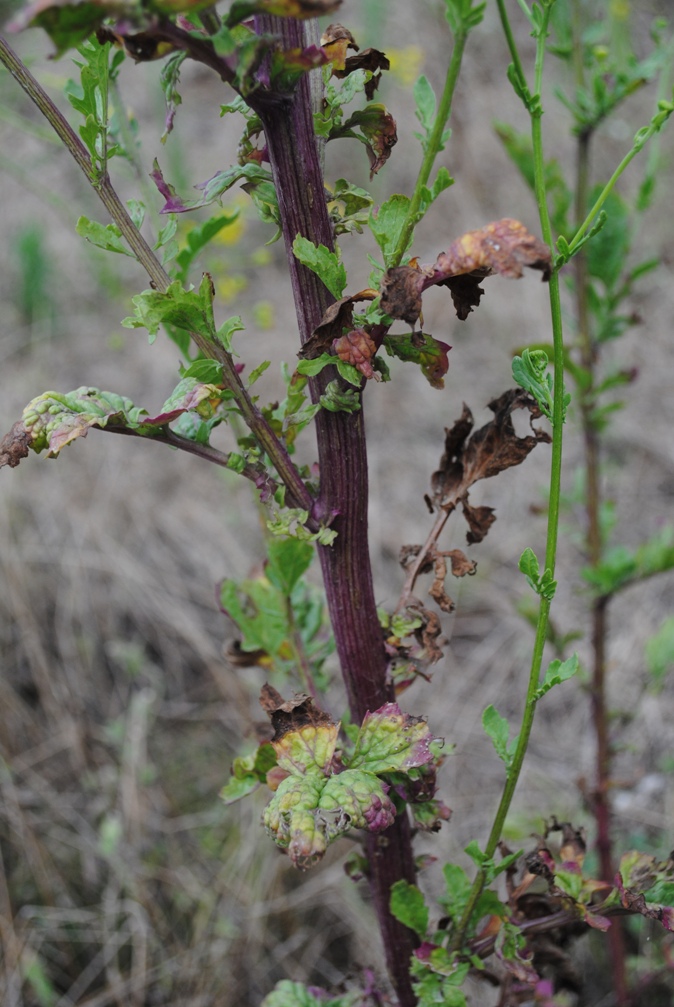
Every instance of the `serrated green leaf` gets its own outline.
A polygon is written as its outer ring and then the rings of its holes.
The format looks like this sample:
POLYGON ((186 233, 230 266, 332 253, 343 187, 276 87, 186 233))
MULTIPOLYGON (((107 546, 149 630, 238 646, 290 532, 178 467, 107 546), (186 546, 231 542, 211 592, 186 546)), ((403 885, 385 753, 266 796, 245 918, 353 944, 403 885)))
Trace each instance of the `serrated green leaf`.
POLYGON ((542 684, 535 694, 537 700, 543 696, 555 686, 571 678, 576 675, 579 669, 579 661, 578 656, 575 652, 570 658, 563 662, 558 659, 553 660, 548 667, 542 684))
POLYGON ((342 297, 347 282, 346 271, 336 252, 332 252, 322 245, 316 245, 298 234, 293 243, 293 253, 298 260, 317 275, 337 300, 342 297))
POLYGON ((126 255, 135 258, 134 254, 126 244, 118 227, 114 224, 103 225, 86 217, 82 216, 77 219, 76 228, 76 233, 94 245, 104 250, 126 255))
POLYGON ((422 940, 426 938, 429 922, 429 911, 421 891, 414 885, 404 880, 399 880, 391 888, 389 908, 393 916, 410 929, 414 931, 422 940))
POLYGON ((297 583, 312 563, 314 550, 311 544, 291 538, 272 538, 268 544, 268 560, 267 573, 270 579, 285 595, 289 597, 297 583))
MULTIPOLYGON (((371 210, 369 218, 369 226, 383 255, 386 269, 393 265, 393 256, 404 225, 407 219, 410 205, 410 198, 401 194, 394 194, 376 210, 371 210)), ((408 245, 404 252, 410 247, 408 245)))
POLYGON ((191 364, 181 375, 185 378, 196 378, 198 381, 210 384, 217 385, 222 383, 223 377, 222 365, 213 360, 207 359, 198 359, 191 364))
POLYGON ((212 305, 213 292, 212 283, 208 274, 204 274, 205 279, 198 290, 184 289, 179 280, 173 281, 166 292, 147 290, 131 298, 135 308, 135 316, 128 317, 122 321, 122 325, 128 328, 146 327, 151 336, 156 336, 160 325, 168 323, 186 331, 197 332, 212 340, 216 336, 213 318, 212 305))

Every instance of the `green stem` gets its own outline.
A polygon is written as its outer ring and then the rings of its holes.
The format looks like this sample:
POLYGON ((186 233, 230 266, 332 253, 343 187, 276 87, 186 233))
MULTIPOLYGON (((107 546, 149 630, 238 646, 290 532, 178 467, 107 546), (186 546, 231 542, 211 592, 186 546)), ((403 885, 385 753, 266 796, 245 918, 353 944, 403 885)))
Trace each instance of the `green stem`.
POLYGON ((450 114, 453 97, 460 70, 468 34, 465 30, 456 34, 451 58, 443 90, 432 131, 428 141, 406 218, 390 261, 390 266, 394 267, 399 265, 409 244, 412 233, 418 221, 424 190, 428 183, 435 160, 442 147, 442 139, 450 114))
MULTIPOLYGON (((503 30, 514 67, 522 87, 526 88, 526 78, 521 60, 510 24, 506 9, 504 0, 497 0, 497 5, 503 30)), ((531 21, 531 14, 528 8, 523 8, 528 19, 531 21)))
POLYGON ((573 255, 613 189, 617 181, 630 163, 643 147, 663 126, 662 112, 649 125, 637 134, 638 138, 631 149, 623 158, 602 190, 595 203, 569 244, 569 255, 573 255))
MULTIPOLYGON (((552 448, 545 567, 554 576, 560 511, 562 442, 564 403, 564 354, 561 304, 558 274, 553 274, 550 280, 549 289, 553 346, 554 387, 552 448)), ((534 720, 544 649, 548 633, 548 624, 551 600, 541 597, 523 716, 516 748, 484 852, 488 859, 494 858, 517 785, 526 753, 534 720)), ((531 122, 534 164, 535 191, 543 239, 552 248, 552 232, 546 196, 540 101, 533 100, 531 122)), ((462 947, 472 915, 486 881, 486 873, 479 869, 472 886, 466 906, 452 942, 453 949, 458 951, 462 947)), ((534 98, 540 97, 549 8, 545 8, 546 17, 537 38, 534 98)), ((504 27, 509 26, 503 4, 499 1, 504 27)))

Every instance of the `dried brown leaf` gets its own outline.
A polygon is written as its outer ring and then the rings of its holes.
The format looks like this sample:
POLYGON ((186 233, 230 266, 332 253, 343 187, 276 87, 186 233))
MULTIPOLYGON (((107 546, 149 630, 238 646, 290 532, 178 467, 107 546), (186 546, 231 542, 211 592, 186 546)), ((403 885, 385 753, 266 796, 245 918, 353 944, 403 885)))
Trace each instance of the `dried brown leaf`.
POLYGON ((453 242, 447 252, 441 252, 433 264, 416 268, 412 266, 395 267, 387 271, 382 281, 382 308, 391 316, 414 324, 421 313, 421 293, 430 286, 443 285, 449 288, 458 317, 463 320, 479 303, 484 290, 478 285, 485 277, 497 273, 508 278, 521 278, 525 267, 540 270, 545 281, 551 276, 551 254, 548 246, 532 234, 517 220, 505 218, 486 225, 483 229, 468 232, 453 242))
POLYGON ((16 421, 0 442, 0 468, 7 466, 13 468, 17 466, 23 458, 27 457, 32 443, 32 435, 25 427, 22 421, 16 421))
POLYGON ((320 43, 333 67, 333 76, 346 76, 345 65, 348 49, 359 50, 352 33, 340 23, 329 24, 321 36, 320 43))
POLYGON ((347 295, 332 303, 326 310, 321 320, 314 330, 312 334, 299 351, 298 356, 303 359, 313 359, 330 350, 334 340, 342 336, 345 329, 352 329, 354 303, 366 300, 373 300, 377 295, 377 291, 369 287, 353 295, 347 295))
POLYGON ((288 732, 297 731, 306 726, 317 727, 323 725, 329 726, 334 723, 331 717, 316 707, 309 696, 302 694, 295 694, 290 700, 284 700, 281 694, 266 682, 261 689, 260 704, 269 716, 275 732, 272 739, 274 743, 280 741, 288 732))

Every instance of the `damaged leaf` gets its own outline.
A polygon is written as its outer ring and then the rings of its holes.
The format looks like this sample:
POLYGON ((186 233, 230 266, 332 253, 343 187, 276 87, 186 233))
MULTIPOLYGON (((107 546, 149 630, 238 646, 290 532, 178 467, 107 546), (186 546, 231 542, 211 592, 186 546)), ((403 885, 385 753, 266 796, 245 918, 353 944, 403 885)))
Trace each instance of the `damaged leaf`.
POLYGON ((368 379, 381 380, 379 374, 373 370, 371 361, 376 352, 376 345, 366 330, 361 328, 352 331, 334 341, 334 349, 340 360, 353 366, 368 379))
POLYGON ((421 294, 432 285, 448 286, 459 318, 464 320, 479 302, 483 292, 479 284, 485 277, 497 273, 507 278, 521 278, 525 266, 542 272, 544 281, 551 275, 551 257, 549 247, 528 232, 520 222, 507 218, 489 224, 480 230, 468 232, 454 241, 447 252, 440 253, 435 263, 425 266, 406 265, 389 269, 382 280, 382 309, 391 316, 414 324, 421 313, 421 294))
POLYGON ((406 771, 432 761, 434 757, 429 747, 430 743, 435 740, 431 734, 425 721, 402 713, 397 703, 388 703, 373 713, 368 713, 364 719, 360 729, 353 755, 349 761, 350 766, 361 767, 375 773, 380 773, 398 770, 406 771))
POLYGON ((528 409, 532 419, 539 415, 538 408, 531 398, 520 389, 512 389, 488 404, 495 418, 471 435, 473 420, 471 411, 464 405, 463 414, 451 429, 446 429, 445 448, 439 468, 433 475, 431 480, 433 505, 451 512, 460 502, 469 527, 468 541, 472 543, 483 540, 495 518, 492 509, 487 507, 472 507, 468 502, 468 491, 475 482, 491 477, 508 468, 521 464, 538 443, 549 443, 550 438, 547 433, 532 427, 533 433, 521 438, 516 435, 512 421, 512 412, 517 409, 528 409))
POLYGON ((267 780, 267 774, 277 765, 275 752, 270 742, 264 742, 249 756, 235 758, 230 772, 232 777, 220 792, 221 799, 227 804, 233 803, 251 793, 267 780))
POLYGON ((376 175, 389 158, 393 147, 397 142, 397 131, 396 122, 382 103, 370 103, 363 109, 356 111, 340 126, 329 134, 331 139, 344 136, 352 137, 360 140, 366 146, 370 165, 370 179, 376 175), (360 130, 360 134, 354 130, 360 130))
POLYGON ((383 345, 389 355, 405 361, 416 363, 420 366, 422 372, 432 387, 440 389, 444 388, 444 378, 449 366, 448 353, 451 348, 448 344, 436 339, 431 335, 423 332, 414 332, 404 335, 389 335, 385 336, 383 345))

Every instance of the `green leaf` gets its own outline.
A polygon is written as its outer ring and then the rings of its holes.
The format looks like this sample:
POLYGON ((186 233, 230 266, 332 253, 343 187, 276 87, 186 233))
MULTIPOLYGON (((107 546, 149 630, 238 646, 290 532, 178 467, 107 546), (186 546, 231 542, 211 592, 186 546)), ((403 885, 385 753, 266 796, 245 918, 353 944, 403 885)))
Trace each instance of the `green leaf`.
MULTIPOLYGON (((391 825, 395 816, 395 809, 380 780, 370 772, 348 769, 341 773, 327 777, 319 772, 311 772, 304 776, 292 775, 283 780, 264 812, 264 826, 279 848, 286 849, 292 862, 301 869, 308 869, 320 860, 329 844, 353 828, 360 828, 378 833, 391 825)), ((300 730, 283 735, 282 743, 286 741, 291 733, 300 735, 300 730)))
POLYGON ((390 910, 393 916, 410 929, 414 931, 422 940, 426 937, 429 923, 429 910, 425 903, 423 895, 417 887, 404 880, 399 880, 392 885, 390 899, 390 910))
POLYGON ((270 361, 263 361, 252 371, 249 377, 248 382, 249 389, 269 367, 271 363, 270 361))
MULTIPOLYGON (((409 212, 410 198, 401 194, 394 194, 376 210, 370 210, 369 225, 375 239, 383 255, 386 268, 393 266, 393 256, 409 212)), ((413 237, 410 237, 410 241, 404 251, 408 250, 413 237)))
POLYGON ((316 991, 316 995, 308 990, 304 984, 287 980, 281 980, 276 985, 273 991, 262 1001, 261 1007, 360 1007, 363 1002, 363 994, 359 991, 352 991, 333 999, 323 992, 312 987, 316 991))
POLYGON ((182 372, 182 377, 187 378, 196 378, 198 381, 215 385, 221 384, 223 379, 222 365, 215 361, 210 359, 198 359, 182 372))
POLYGON ((175 261, 180 270, 179 277, 184 285, 187 281, 189 268, 203 249, 223 228, 232 225, 238 218, 241 212, 236 208, 232 213, 213 217, 203 223, 192 228, 186 236, 186 245, 177 255, 175 261))
POLYGON ((489 705, 485 710, 483 714, 482 721, 483 729, 492 742, 497 755, 505 764, 508 770, 512 761, 508 751, 508 744, 510 732, 510 726, 506 718, 500 715, 493 705, 489 705))
POLYGON ((268 557, 267 574, 273 584, 289 597, 298 581, 310 566, 314 555, 314 549, 311 544, 292 538, 272 538, 268 544, 268 557))
POLYGON ((384 347, 390 356, 419 365, 423 374, 432 386, 439 389, 444 387, 444 377, 449 368, 448 353, 450 348, 447 344, 435 339, 431 334, 415 332, 399 336, 384 336, 384 347))
POLYGON ((548 356, 544 350, 536 349, 524 349, 521 356, 514 356, 512 363, 512 375, 517 384, 530 394, 536 401, 543 414, 552 422, 553 413, 553 376, 547 372, 548 362, 548 356))
POLYGON ((233 803, 257 789, 259 785, 266 782, 267 773, 277 765, 276 754, 270 742, 264 742, 249 756, 235 758, 231 770, 231 777, 228 783, 221 789, 220 796, 225 804, 233 803))
POLYGON ((151 336, 156 336, 160 325, 168 323, 184 330, 197 332, 212 340, 216 337, 212 306, 214 292, 209 274, 204 274, 204 279, 198 291, 192 288, 184 289, 179 280, 173 281, 165 293, 148 289, 132 298, 136 314, 123 320, 121 324, 128 328, 146 327, 151 336))
POLYGON ((521 555, 518 565, 519 570, 523 573, 532 589, 537 592, 540 579, 540 572, 538 559, 531 548, 527 547, 521 555))
POLYGON ((77 219, 76 228, 76 233, 94 245, 104 250, 126 255, 135 258, 134 254, 127 246, 118 227, 114 224, 103 225, 95 221, 91 221, 86 217, 82 216, 77 219))
POLYGON ((243 331, 245 327, 242 322, 240 316, 232 316, 223 323, 218 329, 216 333, 216 338, 228 352, 232 352, 232 336, 238 331, 243 331))
POLYGON ((415 83, 413 93, 416 107, 415 114, 424 131, 425 136, 419 136, 424 152, 427 148, 429 135, 435 123, 437 104, 435 93, 427 78, 422 74, 415 83))
POLYGON ((466 905, 471 889, 471 882, 463 868, 453 863, 446 863, 443 868, 447 895, 440 898, 441 903, 453 920, 459 919, 466 905))
POLYGON ((382 773, 394 771, 404 771, 424 765, 434 759, 429 746, 434 739, 425 721, 402 713, 397 703, 387 703, 373 713, 367 713, 359 730, 353 755, 348 759, 348 766, 362 768, 372 773, 382 773))
POLYGON ((317 246, 304 237, 297 235, 293 243, 293 251, 296 258, 319 277, 336 299, 341 298, 347 283, 346 271, 336 252, 332 252, 322 245, 317 246))
POLYGON ((241 644, 242 649, 247 652, 262 650, 272 656, 277 654, 291 634, 287 599, 284 593, 265 576, 253 579, 245 579, 239 583, 231 579, 226 579, 222 582, 220 590, 220 604, 225 612, 237 626, 243 637, 241 644))
POLYGON ((571 678, 576 675, 579 669, 579 661, 578 656, 575 652, 570 658, 563 662, 558 659, 553 660, 548 667, 542 684, 535 694, 536 700, 540 699, 555 686, 571 678))
POLYGON ((358 390, 354 388, 344 388, 342 384, 336 380, 332 380, 326 387, 325 391, 320 397, 320 406, 332 412, 345 412, 352 413, 360 410, 361 406, 360 395, 358 390))

